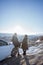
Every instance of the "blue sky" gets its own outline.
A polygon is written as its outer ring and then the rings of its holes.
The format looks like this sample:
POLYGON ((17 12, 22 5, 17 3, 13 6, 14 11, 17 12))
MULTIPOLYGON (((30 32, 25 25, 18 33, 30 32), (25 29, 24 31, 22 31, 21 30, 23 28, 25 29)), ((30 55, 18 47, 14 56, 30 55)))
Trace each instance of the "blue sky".
POLYGON ((27 34, 25 33, 30 34, 32 34, 43 33, 43 0, 0 0, 0 34, 1 32, 4 33, 2 32, 7 33, 15 33, 15 32, 19 34, 27 34))

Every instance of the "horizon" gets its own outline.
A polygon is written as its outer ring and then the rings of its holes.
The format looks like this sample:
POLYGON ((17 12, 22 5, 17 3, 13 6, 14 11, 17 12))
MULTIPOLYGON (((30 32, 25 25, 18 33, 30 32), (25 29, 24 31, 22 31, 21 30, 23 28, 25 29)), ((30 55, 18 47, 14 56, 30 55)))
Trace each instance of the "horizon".
MULTIPOLYGON (((24 35, 35 36, 33 35, 38 36, 43 36, 43 34, 38 33, 40 34, 18 34, 16 33, 18 35, 23 35, 24 37, 24 35)), ((0 34, 4 34, 7 35, 5 34, 11 35, 16 34, 14 33, 0 33, 0 34)))
POLYGON ((43 0, 0 0, 0 33, 16 33, 22 35, 26 35, 24 34, 32 35, 30 34, 34 35, 35 33, 35 35, 39 34, 43 34, 43 0))

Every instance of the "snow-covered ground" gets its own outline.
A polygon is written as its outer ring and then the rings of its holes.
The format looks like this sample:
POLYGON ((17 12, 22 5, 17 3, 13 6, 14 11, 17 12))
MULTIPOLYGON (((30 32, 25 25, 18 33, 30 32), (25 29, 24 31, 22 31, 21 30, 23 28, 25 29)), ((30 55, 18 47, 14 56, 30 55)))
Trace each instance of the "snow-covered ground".
POLYGON ((6 58, 11 55, 11 52, 14 47, 14 45, 10 44, 11 45, 1 46, 0 47, 0 61, 6 58))
MULTIPOLYGON (((37 40, 35 44, 34 42, 34 46, 31 45, 26 52, 26 54, 34 55, 39 53, 43 52, 43 43, 41 44, 40 42, 40 44, 36 46, 36 43, 39 43, 40 41, 39 39, 38 42, 37 40)), ((8 42, 10 40, 12 36, 10 38, 9 35, 7 35, 9 37, 6 37, 6 36, 5 34, 3 39, 7 40, 8 42)), ((18 36, 18 39, 21 43, 24 37, 25 36, 23 36, 18 36)), ((22 48, 19 48, 19 53, 22 54, 23 54, 23 52, 22 48)), ((30 36, 29 39, 33 39, 35 36, 30 36)), ((0 53, 2 51, 1 49, 0 53)), ((1 37, 0 39, 2 39, 1 37)), ((33 43, 32 41, 31 43, 33 43)), ((4 52, 3 54, 5 54, 4 52)), ((3 35, 2 34, 2 36, 3 36, 3 35)), ((36 37, 37 37, 38 36, 36 36, 36 37)), ((12 44, 12 43, 11 42, 11 44, 12 44)), ((8 51, 8 48, 7 49, 8 51)), ((3 48, 3 50, 4 50, 4 49, 3 48)), ((6 50, 6 49, 5 48, 5 50, 6 50)), ((11 50, 11 49, 10 48, 10 50, 11 50)), ((6 54, 7 54, 7 53, 6 52, 6 54)))
MULTIPOLYGON (((37 54, 43 52, 43 44, 39 44, 38 46, 33 46, 29 47, 27 51, 25 52, 28 54, 32 55, 37 54)), ((23 54, 23 51, 20 47, 19 49, 19 53, 22 54, 23 54)))

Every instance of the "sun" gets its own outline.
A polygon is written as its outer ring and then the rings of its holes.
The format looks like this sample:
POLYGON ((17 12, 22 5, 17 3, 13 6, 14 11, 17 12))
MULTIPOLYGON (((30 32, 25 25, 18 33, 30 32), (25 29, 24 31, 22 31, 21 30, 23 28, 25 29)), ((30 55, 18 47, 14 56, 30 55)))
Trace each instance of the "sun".
POLYGON ((14 27, 14 33, 21 34, 21 35, 25 33, 24 32, 23 28, 19 25, 18 25, 14 27))

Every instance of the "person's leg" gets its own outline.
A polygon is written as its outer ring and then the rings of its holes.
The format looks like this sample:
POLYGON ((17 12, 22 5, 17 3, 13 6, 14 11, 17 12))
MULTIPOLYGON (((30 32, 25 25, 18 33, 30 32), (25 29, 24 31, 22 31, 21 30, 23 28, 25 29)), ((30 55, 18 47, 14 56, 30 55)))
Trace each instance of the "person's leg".
POLYGON ((26 55, 26 50, 23 50, 23 55, 26 55))
POLYGON ((26 55, 26 50, 23 50, 23 55, 26 55))
POLYGON ((20 55, 19 52, 19 47, 18 50, 18 57, 20 55))

